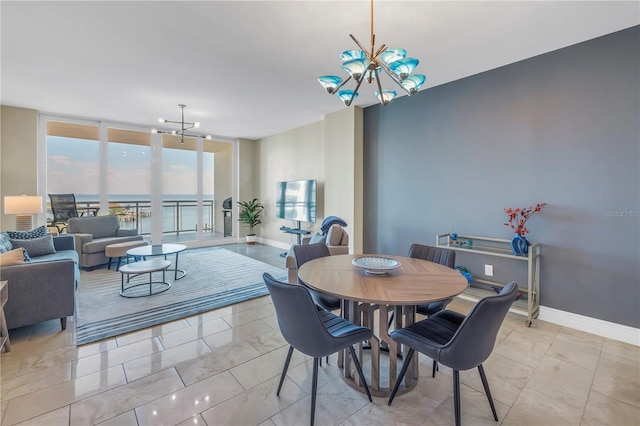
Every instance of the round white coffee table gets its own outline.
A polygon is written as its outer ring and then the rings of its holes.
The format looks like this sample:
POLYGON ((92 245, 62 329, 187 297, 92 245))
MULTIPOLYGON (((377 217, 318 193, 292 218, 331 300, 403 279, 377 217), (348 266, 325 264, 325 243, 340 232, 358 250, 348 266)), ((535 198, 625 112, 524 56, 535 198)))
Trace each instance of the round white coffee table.
POLYGON ((186 274, 185 270, 178 269, 178 256, 180 252, 184 251, 187 247, 181 244, 163 244, 159 245, 150 245, 134 248, 127 251, 127 255, 131 256, 144 258, 154 256, 164 256, 165 261, 168 255, 175 254, 175 268, 169 268, 168 271, 174 271, 174 279, 177 280, 183 278, 186 274), (179 271, 181 275, 178 275, 179 271))
POLYGON ((120 267, 119 272, 121 272, 121 287, 120 296, 131 298, 148 296, 161 293, 171 288, 171 284, 165 281, 165 272, 171 264, 171 261, 160 259, 151 259, 151 260, 132 263, 120 267), (136 276, 149 273, 149 281, 125 286, 125 275, 127 276, 126 283, 129 284, 132 275, 136 276), (139 287, 149 285, 149 293, 133 292, 129 290, 139 287), (152 273, 162 271, 162 281, 153 281, 152 277, 152 273), (161 289, 154 291, 154 284, 161 289))

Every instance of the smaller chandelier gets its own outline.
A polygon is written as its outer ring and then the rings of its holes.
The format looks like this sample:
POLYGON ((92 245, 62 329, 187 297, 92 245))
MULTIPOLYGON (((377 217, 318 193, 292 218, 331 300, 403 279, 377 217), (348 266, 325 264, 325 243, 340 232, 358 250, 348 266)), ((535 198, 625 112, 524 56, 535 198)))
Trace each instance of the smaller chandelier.
POLYGON ((194 128, 200 128, 200 122, 185 122, 184 117, 184 110, 187 106, 183 104, 178 104, 178 106, 181 110, 181 121, 177 121, 167 120, 163 118, 159 118, 158 121, 161 123, 169 123, 178 124, 182 127, 178 130, 164 130, 152 129, 152 133, 179 135, 181 138, 181 143, 184 144, 184 137, 203 137, 208 140, 210 140, 213 138, 209 135, 204 136, 200 135, 186 133, 187 130, 194 128))
POLYGON ((420 74, 411 74, 418 64, 420 60, 406 57, 406 50, 397 48, 393 49, 387 48, 384 44, 376 50, 375 45, 373 10, 373 0, 371 0, 371 50, 367 50, 351 33, 350 36, 356 44, 360 50, 349 50, 341 53, 342 67, 350 76, 344 81, 341 77, 330 75, 321 76, 317 79, 329 94, 337 94, 346 106, 350 106, 353 101, 358 95, 358 91, 363 81, 371 83, 375 80, 379 89, 374 93, 384 107, 398 94, 395 90, 383 90, 380 79, 382 70, 409 95, 416 94, 427 78, 420 74), (354 90, 345 89, 338 90, 353 78, 357 82, 354 90))

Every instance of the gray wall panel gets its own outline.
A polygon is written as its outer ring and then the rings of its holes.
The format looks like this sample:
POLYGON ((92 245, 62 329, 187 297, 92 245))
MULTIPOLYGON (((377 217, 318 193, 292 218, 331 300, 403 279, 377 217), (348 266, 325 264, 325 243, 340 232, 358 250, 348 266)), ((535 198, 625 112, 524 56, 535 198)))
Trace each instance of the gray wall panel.
MULTIPOLYGON (((365 109, 365 253, 406 254, 412 241, 433 244, 436 235, 455 229, 458 233, 509 238, 514 234, 503 224, 506 220, 505 207, 525 207, 542 201, 550 204, 529 220, 530 240, 543 244, 541 305, 634 327, 640 327, 640 220, 637 213, 640 208, 640 81, 639 52, 640 27, 636 27, 420 92, 412 97, 396 99, 386 107, 374 106, 365 109)), ((509 275, 511 265, 498 265, 497 273, 509 275)), ((428 60, 421 72, 428 74, 428 60)))

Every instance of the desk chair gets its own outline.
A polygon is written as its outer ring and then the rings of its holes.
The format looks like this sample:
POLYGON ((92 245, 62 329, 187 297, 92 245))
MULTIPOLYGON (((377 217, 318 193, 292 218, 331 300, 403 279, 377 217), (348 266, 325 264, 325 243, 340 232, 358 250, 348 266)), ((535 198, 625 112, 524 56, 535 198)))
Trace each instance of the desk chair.
POLYGON ((353 346, 354 344, 372 338, 372 331, 368 328, 356 325, 331 313, 315 304, 307 288, 303 286, 281 282, 276 280, 266 272, 263 278, 270 294, 276 311, 279 327, 283 336, 290 345, 276 394, 279 395, 293 352, 294 348, 305 354, 314 358, 313 367, 310 425, 314 424, 319 359, 348 348, 366 392, 370 403, 372 400, 371 395, 353 346))
POLYGON ((53 217, 53 219, 49 225, 57 228, 59 233, 62 233, 62 230, 66 228, 67 222, 71 217, 79 217, 76 205, 75 194, 48 194, 53 217))
POLYGON ((485 297, 478 302, 466 317, 459 313, 448 310, 442 310, 421 321, 415 323, 405 328, 393 331, 390 335, 395 341, 410 348, 388 402, 390 406, 416 350, 453 369, 454 410, 456 426, 461 426, 459 371, 477 367, 495 420, 499 421, 497 415, 484 370, 482 364, 492 352, 499 329, 511 305, 515 300, 518 289, 516 282, 509 282, 498 295, 485 297))

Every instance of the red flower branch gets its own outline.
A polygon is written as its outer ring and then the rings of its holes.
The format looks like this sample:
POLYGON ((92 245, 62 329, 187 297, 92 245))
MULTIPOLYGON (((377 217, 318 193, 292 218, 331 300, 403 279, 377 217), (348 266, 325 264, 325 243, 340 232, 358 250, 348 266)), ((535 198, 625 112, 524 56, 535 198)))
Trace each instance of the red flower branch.
POLYGON ((534 206, 529 207, 525 208, 518 208, 514 209, 510 208, 505 208, 504 211, 509 215, 508 222, 503 224, 509 227, 514 230, 516 234, 523 236, 530 231, 524 226, 528 220, 535 212, 539 212, 547 203, 539 203, 534 206))

